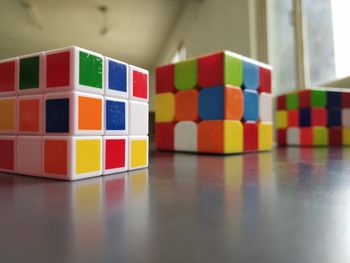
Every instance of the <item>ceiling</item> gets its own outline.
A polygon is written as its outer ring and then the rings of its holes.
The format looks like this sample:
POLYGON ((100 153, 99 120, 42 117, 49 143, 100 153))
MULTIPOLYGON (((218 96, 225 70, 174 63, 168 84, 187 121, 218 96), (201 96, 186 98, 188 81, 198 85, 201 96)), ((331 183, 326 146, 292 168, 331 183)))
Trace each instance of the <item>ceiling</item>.
POLYGON ((158 54, 166 40, 169 37, 186 0, 107 0, 103 1, 93 0, 0 0, 0 58, 6 58, 43 50, 47 50, 72 45, 76 45, 146 68, 152 68, 158 54), (106 17, 107 33, 101 33, 105 26, 103 13, 97 8, 102 5, 107 7, 106 17))

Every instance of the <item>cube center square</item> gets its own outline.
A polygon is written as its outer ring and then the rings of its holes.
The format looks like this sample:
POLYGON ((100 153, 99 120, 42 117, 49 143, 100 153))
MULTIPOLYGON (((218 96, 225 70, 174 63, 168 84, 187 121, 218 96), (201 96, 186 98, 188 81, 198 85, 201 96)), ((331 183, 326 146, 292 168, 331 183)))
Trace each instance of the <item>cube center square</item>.
MULTIPOLYGON (((273 99, 271 85, 271 67, 265 64, 228 51, 219 51, 175 63, 159 66, 156 70, 156 150, 195 152, 218 154, 231 154, 252 151, 264 151, 272 149, 272 143, 273 99)), ((283 102, 280 98, 279 107, 280 111, 278 119, 278 124, 281 129, 286 128, 288 123, 287 112, 287 101, 285 97, 283 102)))

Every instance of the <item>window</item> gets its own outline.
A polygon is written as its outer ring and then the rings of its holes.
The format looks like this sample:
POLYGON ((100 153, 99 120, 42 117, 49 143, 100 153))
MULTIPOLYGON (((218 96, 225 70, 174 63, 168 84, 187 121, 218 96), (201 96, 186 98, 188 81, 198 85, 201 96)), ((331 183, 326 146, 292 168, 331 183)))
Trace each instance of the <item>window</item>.
POLYGON ((268 23, 269 31, 269 54, 270 62, 274 69, 273 82, 276 93, 284 93, 296 88, 305 88, 317 86, 339 86, 338 83, 342 86, 350 86, 350 35, 347 31, 347 28, 350 23, 350 1, 346 0, 269 0, 268 5, 269 19, 268 23), (338 82, 339 79, 349 79, 345 81, 338 82))

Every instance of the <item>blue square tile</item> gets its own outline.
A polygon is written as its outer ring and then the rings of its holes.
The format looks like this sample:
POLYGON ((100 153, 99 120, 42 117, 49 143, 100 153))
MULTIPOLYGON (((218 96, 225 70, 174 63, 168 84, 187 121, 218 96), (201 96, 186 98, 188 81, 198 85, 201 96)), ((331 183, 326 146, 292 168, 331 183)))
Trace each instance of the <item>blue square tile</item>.
POLYGON ((199 114, 201 119, 204 120, 220 120, 224 119, 225 112, 224 109, 224 87, 222 86, 215 86, 217 87, 204 88, 200 90, 199 97, 199 114))
POLYGON ((311 110, 308 108, 303 108, 299 110, 299 126, 302 127, 310 127, 311 125, 311 110))
POLYGON ((342 126, 341 115, 341 110, 339 109, 334 108, 332 109, 328 109, 328 127, 338 127, 342 126))
POLYGON ((46 111, 45 124, 45 129, 47 133, 68 133, 69 131, 69 98, 64 98, 60 99, 50 99, 46 100, 46 108, 45 113, 46 111))
POLYGON ((250 62, 244 61, 243 62, 243 84, 244 88, 250 89, 257 90, 259 86, 259 66, 250 62))
POLYGON ((107 130, 122 131, 126 129, 126 104, 125 102, 109 100, 106 100, 106 105, 105 109, 106 113, 106 128, 107 130))
POLYGON ((244 95, 244 106, 243 119, 246 121, 254 121, 258 120, 259 112, 259 96, 257 92, 258 91, 246 89, 243 93, 244 95))
POLYGON ((113 60, 108 60, 108 88, 112 90, 124 92, 127 92, 127 65, 117 62, 113 60))

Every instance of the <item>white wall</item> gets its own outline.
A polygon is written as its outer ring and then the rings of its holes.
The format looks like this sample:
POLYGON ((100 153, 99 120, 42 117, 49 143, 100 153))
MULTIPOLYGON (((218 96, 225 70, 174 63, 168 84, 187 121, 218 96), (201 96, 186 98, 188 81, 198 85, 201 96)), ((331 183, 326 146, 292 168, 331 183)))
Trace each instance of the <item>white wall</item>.
MULTIPOLYGON (((256 32, 255 28, 254 11, 254 2, 260 0, 205 0, 201 1, 189 1, 180 14, 177 24, 174 25, 172 32, 169 32, 169 38, 160 52, 158 59, 154 62, 155 66, 169 63, 172 56, 181 42, 186 48, 188 58, 220 50, 230 50, 243 55, 255 58, 256 54, 255 37, 256 32)), ((151 74, 151 87, 150 110, 154 110, 154 75, 152 69, 151 74)))

